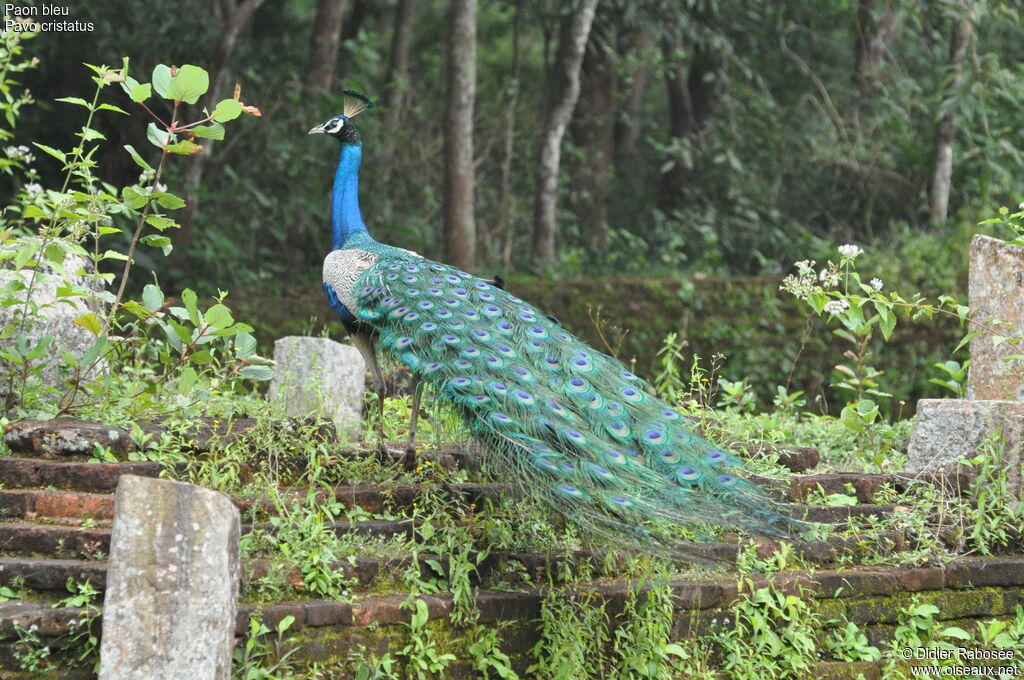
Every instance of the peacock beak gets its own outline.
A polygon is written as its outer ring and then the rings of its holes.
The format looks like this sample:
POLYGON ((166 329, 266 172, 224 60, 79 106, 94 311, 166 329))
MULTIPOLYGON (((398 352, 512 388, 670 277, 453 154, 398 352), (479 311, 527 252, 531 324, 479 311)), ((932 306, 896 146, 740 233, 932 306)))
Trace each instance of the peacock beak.
POLYGON ((324 125, 323 123, 313 127, 309 130, 308 134, 321 134, 325 133, 324 125))

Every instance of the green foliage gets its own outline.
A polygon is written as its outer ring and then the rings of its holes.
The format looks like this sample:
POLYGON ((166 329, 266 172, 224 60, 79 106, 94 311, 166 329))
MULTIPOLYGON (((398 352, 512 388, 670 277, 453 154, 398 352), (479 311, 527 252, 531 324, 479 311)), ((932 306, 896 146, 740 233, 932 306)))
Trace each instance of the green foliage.
POLYGON ((543 678, 550 680, 584 680, 603 677, 605 664, 602 649, 608 640, 607 621, 603 603, 599 603, 596 593, 592 591, 575 594, 561 594, 551 589, 542 602, 540 622, 541 628, 540 639, 533 648, 531 653, 536 661, 528 669, 528 673, 537 673, 543 678))
POLYGON ((715 634, 714 641, 723 651, 723 668, 734 680, 767 680, 777 678, 797 678, 807 676, 817 655, 815 633, 820 624, 819 617, 803 599, 795 595, 787 595, 773 586, 757 587, 749 580, 743 584, 741 597, 732 610, 732 626, 715 634))
POLYGON ((99 669, 99 619, 101 612, 97 599, 101 593, 88 581, 78 582, 69 576, 65 585, 70 595, 54 604, 53 608, 77 608, 81 614, 72 621, 67 632, 57 637, 43 637, 35 624, 26 629, 16 623, 15 628, 20 643, 14 654, 22 670, 34 673, 56 673, 61 671, 88 668, 95 674, 99 669))
POLYGON ((429 612, 425 600, 417 599, 412 603, 415 609, 408 625, 410 637, 410 641, 399 654, 406 659, 405 668, 408 677, 418 680, 426 680, 445 670, 452 662, 457 660, 453 654, 441 651, 433 630, 428 627, 429 612))
MULTIPOLYGON (((181 294, 182 306, 174 306, 155 283, 145 287, 141 301, 123 298, 138 244, 170 252, 170 239, 161 233, 179 225, 162 211, 180 208, 185 202, 165 189, 160 179, 168 156, 197 151, 191 141, 177 139, 215 114, 184 125, 178 109, 205 92, 206 71, 194 66, 182 67, 160 91, 173 107, 170 123, 165 123, 144 104, 148 90, 128 75, 127 57, 120 68, 88 65, 95 88, 91 102, 77 97, 63 97, 58 102, 85 109, 85 122, 72 149, 64 151, 37 142, 36 147, 62 164, 63 179, 60 190, 24 189, 0 222, 0 264, 6 271, 0 291, 0 306, 10 310, 11 320, 0 331, 4 347, 0 359, 5 408, 29 412, 68 413, 99 404, 134 414, 181 405, 183 401, 207 397, 210 389, 234 389, 237 379, 269 380, 271 362, 257 357, 250 326, 235 322, 220 293, 213 305, 201 310, 198 296, 188 287, 181 294), (128 145, 128 155, 143 170, 138 180, 118 189, 98 178, 95 157, 106 136, 94 128, 99 113, 129 114, 118 106, 100 101, 106 87, 118 82, 158 123, 150 123, 150 140, 162 150, 156 170, 128 145), (65 303, 82 312, 74 321, 95 336, 95 343, 81 355, 53 349, 54 336, 33 332, 41 328, 48 312, 65 303), (136 223, 126 253, 105 246, 125 222, 136 223), (46 368, 63 371, 64 386, 57 389, 43 385, 46 368), (124 262, 115 295, 105 289, 116 277, 103 271, 105 265, 124 262), (33 296, 45 286, 55 291, 56 302, 39 304, 33 296), (92 240, 91 253, 82 243, 92 240), (156 231, 143 236, 146 226, 156 231)), ((19 53, 17 35, 4 33, 4 55, 9 60, 19 53)), ((18 152, 19 161, 31 162, 28 152, 18 152)), ((172 70, 165 66, 155 69, 156 77, 172 70)), ((20 164, 8 164, 6 171, 24 170, 20 164)), ((8 111, 13 126, 18 109, 8 111)), ((25 178, 34 179, 36 174, 26 171, 25 178)))
POLYGON ((233 655, 232 680, 277 680, 294 676, 295 662, 290 658, 299 651, 287 633, 296 620, 292 615, 284 616, 273 631, 264 623, 262 612, 257 610, 250 615, 248 629, 243 642, 235 647, 233 655))
POLYGON ((682 662, 694 660, 691 651, 682 645, 671 641, 674 608, 671 588, 667 582, 644 584, 638 582, 629 590, 622 616, 623 622, 615 631, 613 638, 613 653, 616 658, 616 674, 612 676, 621 680, 670 680, 685 669, 682 662))

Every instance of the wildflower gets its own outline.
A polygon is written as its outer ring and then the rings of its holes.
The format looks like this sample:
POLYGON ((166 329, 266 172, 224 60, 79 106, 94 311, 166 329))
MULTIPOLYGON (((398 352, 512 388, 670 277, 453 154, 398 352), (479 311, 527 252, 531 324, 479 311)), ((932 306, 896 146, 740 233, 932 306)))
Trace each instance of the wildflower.
POLYGON ((25 189, 29 197, 33 197, 43 193, 43 188, 40 184, 36 183, 31 183, 26 185, 25 189))
POLYGON ((838 251, 842 257, 852 260, 864 252, 859 246, 851 244, 844 244, 838 248, 838 251))
POLYGON ((21 160, 29 164, 34 158, 29 147, 22 145, 17 146, 7 146, 5 149, 5 155, 9 158, 21 160))
POLYGON ((872 278, 869 283, 877 291, 881 291, 883 287, 883 283, 880 279, 876 278, 872 278))
POLYGON ((163 183, 159 182, 156 182, 155 187, 156 191, 162 193, 167 191, 167 185, 163 183))
POLYGON ((823 310, 832 315, 838 315, 844 312, 849 306, 848 300, 843 299, 837 299, 825 303, 823 310))
POLYGON ((818 277, 823 287, 828 288, 833 288, 837 286, 839 282, 839 275, 838 271, 831 267, 830 268, 821 270, 818 277))

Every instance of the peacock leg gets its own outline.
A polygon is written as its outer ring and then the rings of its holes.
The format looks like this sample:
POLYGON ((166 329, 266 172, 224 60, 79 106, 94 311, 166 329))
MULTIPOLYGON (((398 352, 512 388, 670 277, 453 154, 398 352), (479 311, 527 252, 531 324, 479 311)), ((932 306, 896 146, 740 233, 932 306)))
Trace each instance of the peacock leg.
POLYGON ((384 440, 384 403, 386 386, 380 366, 374 348, 371 334, 350 325, 348 330, 354 346, 358 349, 363 358, 369 373, 371 387, 377 396, 377 442, 376 449, 382 460, 386 462, 389 456, 384 440))
POLYGON ((412 378, 412 394, 411 411, 409 429, 409 436, 402 460, 402 466, 406 471, 410 471, 414 469, 416 460, 416 454, 415 439, 423 385, 417 374, 413 373, 412 378))

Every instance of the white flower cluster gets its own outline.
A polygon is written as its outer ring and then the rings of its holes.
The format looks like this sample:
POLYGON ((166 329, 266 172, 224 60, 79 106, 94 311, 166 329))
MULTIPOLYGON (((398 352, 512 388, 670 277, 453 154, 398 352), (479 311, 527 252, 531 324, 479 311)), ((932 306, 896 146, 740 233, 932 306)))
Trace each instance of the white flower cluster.
POLYGON ((36 183, 30 183, 25 186, 25 189, 29 197, 34 197, 42 193, 43 193, 43 188, 40 184, 36 183))
POLYGON ((817 274, 815 268, 815 261, 811 260, 805 260, 796 263, 797 273, 786 276, 783 280, 780 286, 780 290, 787 292, 802 300, 806 299, 809 294, 815 289, 817 280, 817 274))
POLYGON ((30 163, 34 160, 34 156, 28 146, 20 145, 18 146, 7 146, 5 149, 5 153, 8 158, 20 160, 26 163, 30 163))
POLYGON ((818 278, 824 288, 828 289, 838 286, 839 282, 839 271, 830 263, 830 267, 823 269, 819 272, 818 278))
POLYGON ((860 247, 852 244, 844 244, 837 249, 840 255, 848 259, 854 259, 864 252, 860 247))
POLYGON ((843 299, 837 299, 826 302, 822 310, 832 315, 837 315, 842 314, 845 310, 849 308, 849 304, 847 300, 843 299))
POLYGON ((869 283, 876 291, 881 291, 884 285, 882 281, 878 278, 872 278, 869 283))

